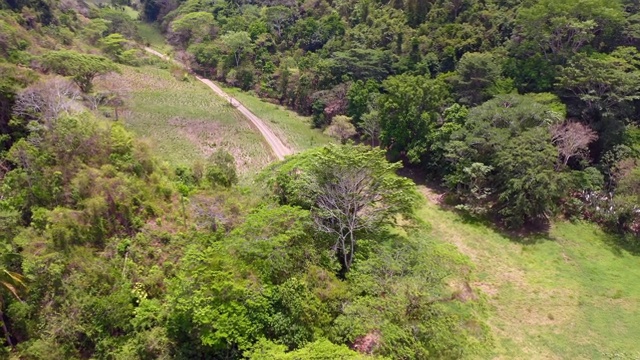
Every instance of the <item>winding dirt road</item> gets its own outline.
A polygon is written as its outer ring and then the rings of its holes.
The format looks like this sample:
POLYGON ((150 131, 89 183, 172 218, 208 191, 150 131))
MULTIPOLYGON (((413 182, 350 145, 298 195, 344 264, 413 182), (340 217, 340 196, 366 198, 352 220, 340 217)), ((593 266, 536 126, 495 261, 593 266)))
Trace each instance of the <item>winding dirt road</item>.
MULTIPOLYGON (((237 100, 233 98, 226 93, 218 86, 208 79, 196 76, 197 79, 206 85, 218 95, 230 103, 254 125, 262 135, 271 148, 274 154, 279 160, 283 160, 285 156, 293 154, 293 151, 282 143, 282 142, 268 126, 265 122, 254 114, 237 100)), ((186 67, 183 64, 155 50, 145 46, 145 51, 169 61, 170 61, 182 67, 186 67)))

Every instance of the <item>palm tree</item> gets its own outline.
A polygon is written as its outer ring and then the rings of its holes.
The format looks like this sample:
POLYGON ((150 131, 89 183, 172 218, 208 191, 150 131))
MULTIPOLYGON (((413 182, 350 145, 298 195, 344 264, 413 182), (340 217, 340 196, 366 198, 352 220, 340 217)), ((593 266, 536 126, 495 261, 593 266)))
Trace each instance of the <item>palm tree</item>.
POLYGON ((7 270, 3 266, 0 270, 0 322, 8 344, 13 348, 14 346, 4 319, 4 314, 3 310, 5 305, 5 300, 4 296, 7 291, 15 298, 20 301, 22 301, 20 294, 26 290, 25 279, 21 274, 7 270))

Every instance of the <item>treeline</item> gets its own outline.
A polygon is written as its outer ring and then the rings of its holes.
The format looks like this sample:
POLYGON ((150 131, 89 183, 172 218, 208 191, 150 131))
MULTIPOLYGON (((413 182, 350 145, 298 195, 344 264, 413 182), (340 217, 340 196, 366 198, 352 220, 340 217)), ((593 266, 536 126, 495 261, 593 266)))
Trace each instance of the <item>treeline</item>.
POLYGON ((322 0, 297 2, 280 0, 266 2, 185 0, 180 2, 142 1, 143 18, 160 24, 170 42, 182 50, 180 56, 199 72, 287 106, 313 118, 314 126, 322 128, 344 141, 351 137, 387 148, 394 157, 424 169, 449 187, 452 202, 471 213, 488 215, 512 227, 542 222, 556 213, 593 219, 616 231, 639 234, 638 161, 640 67, 637 3, 623 0, 553 1, 439 1, 403 0, 391 1, 355 0, 335 2, 322 0))

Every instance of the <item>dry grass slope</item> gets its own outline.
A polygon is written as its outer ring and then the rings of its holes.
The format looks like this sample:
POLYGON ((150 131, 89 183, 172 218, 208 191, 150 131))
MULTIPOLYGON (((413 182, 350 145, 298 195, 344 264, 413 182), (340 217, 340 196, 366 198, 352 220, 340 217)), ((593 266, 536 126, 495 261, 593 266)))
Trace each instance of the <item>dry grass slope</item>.
POLYGON ((188 165, 197 160, 204 160, 214 151, 219 148, 229 151, 236 159, 237 165, 241 173, 247 173, 262 168, 273 159, 271 152, 257 131, 251 127, 248 121, 230 105, 215 95, 204 85, 192 78, 186 76, 184 80, 177 80, 170 71, 151 67, 131 68, 126 66, 123 70, 123 75, 131 87, 130 114, 125 121, 127 127, 150 142, 159 157, 174 165, 188 165))

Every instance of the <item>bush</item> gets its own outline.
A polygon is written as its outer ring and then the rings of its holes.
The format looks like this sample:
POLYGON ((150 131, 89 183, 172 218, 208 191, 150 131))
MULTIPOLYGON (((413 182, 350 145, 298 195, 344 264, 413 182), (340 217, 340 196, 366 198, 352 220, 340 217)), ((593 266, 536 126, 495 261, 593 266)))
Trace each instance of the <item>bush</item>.
POLYGON ((216 150, 209 159, 209 164, 206 170, 205 176, 212 186, 220 185, 224 187, 230 187, 238 182, 238 179, 236 169, 235 160, 231 154, 223 150, 216 150))

